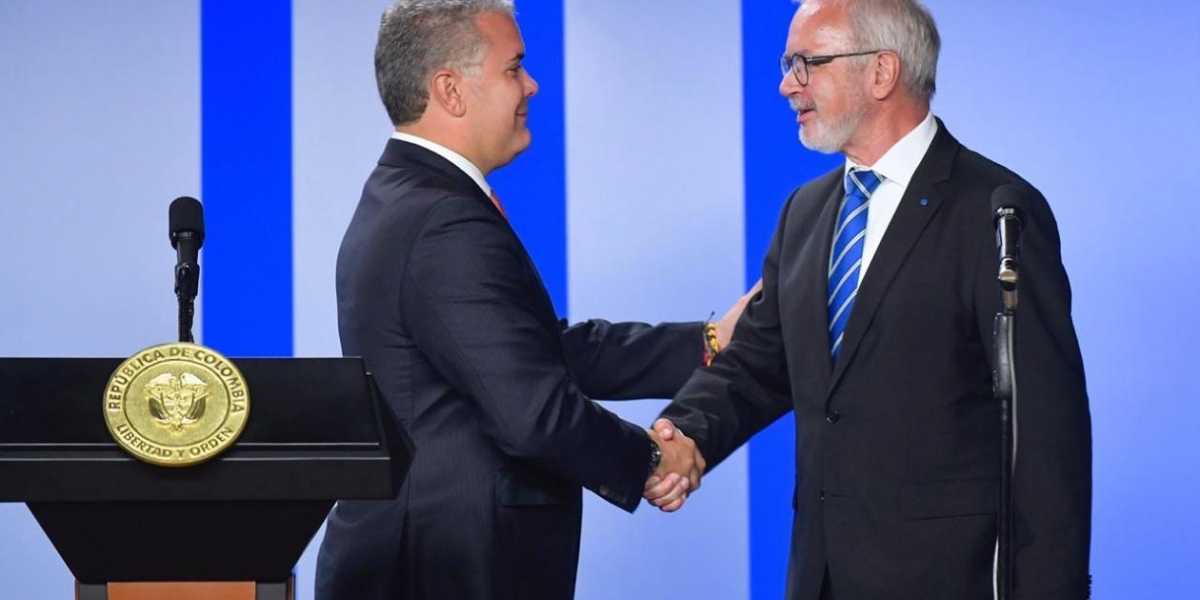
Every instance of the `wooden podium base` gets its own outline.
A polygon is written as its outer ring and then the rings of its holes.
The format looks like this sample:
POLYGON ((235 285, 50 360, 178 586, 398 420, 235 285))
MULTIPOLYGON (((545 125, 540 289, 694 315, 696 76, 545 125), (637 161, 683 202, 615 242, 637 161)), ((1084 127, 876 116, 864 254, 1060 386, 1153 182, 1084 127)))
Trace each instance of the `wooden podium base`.
POLYGON ((286 582, 278 583, 235 582, 113 582, 105 584, 84 584, 76 582, 76 600, 294 600, 294 576, 286 582))

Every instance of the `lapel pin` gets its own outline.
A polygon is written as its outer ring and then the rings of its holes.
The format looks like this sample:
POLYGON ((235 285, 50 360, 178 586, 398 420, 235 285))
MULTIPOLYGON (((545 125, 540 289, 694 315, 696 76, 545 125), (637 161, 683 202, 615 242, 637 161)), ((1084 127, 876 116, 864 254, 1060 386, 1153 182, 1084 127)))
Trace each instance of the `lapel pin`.
POLYGON ((919 203, 922 206, 927 206, 930 204, 929 203, 928 199, 924 198, 922 198, 919 203))

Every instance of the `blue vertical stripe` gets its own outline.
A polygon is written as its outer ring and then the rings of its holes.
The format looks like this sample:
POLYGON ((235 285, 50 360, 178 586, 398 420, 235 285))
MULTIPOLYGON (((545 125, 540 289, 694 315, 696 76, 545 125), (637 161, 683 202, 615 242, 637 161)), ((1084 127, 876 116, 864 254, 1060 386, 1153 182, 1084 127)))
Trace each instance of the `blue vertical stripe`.
POLYGON ((489 180, 504 204, 514 228, 533 258, 559 315, 564 315, 567 309, 566 180, 564 61, 564 17, 563 0, 525 0, 520 3, 517 17, 526 45, 525 68, 539 84, 539 92, 530 102, 529 125, 533 138, 531 146, 512 163, 490 175, 489 180))
MULTIPOLYGON (((841 156, 823 156, 804 150, 799 141, 795 114, 778 92, 781 75, 777 65, 784 50, 788 27, 796 6, 788 0, 743 0, 742 5, 744 134, 745 138, 745 177, 746 269, 748 285, 757 280, 784 201, 794 188, 840 164, 841 156)), ((792 517, 792 496, 794 485, 795 432, 793 418, 789 415, 756 436, 751 442, 749 451, 751 596, 752 600, 777 600, 784 596, 792 517)))
POLYGON ((203 342, 231 356, 290 356, 293 350, 292 201, 292 109, 291 100, 292 0, 203 0, 201 5, 202 91, 202 200, 205 206, 207 236, 202 264, 203 342))

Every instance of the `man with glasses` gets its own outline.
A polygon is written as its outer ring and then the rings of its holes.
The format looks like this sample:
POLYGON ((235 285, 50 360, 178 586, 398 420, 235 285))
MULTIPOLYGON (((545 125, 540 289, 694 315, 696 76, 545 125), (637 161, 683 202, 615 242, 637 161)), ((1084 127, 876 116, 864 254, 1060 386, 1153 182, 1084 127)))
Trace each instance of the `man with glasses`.
POLYGON ((1061 262, 1056 224, 1042 194, 1014 173, 961 145, 930 111, 940 40, 931 15, 915 0, 807 0, 796 12, 787 37, 779 89, 796 111, 803 145, 819 152, 845 154, 845 165, 797 189, 787 202, 763 267, 763 288, 743 314, 729 347, 707 369, 697 372, 662 415, 698 444, 711 469, 765 426, 792 410, 796 421, 796 486, 787 597, 791 600, 846 599, 980 600, 992 598, 1000 458, 999 410, 992 393, 993 318, 1001 306, 996 277, 998 263, 990 197, 999 185, 1016 185, 1026 197, 1020 269, 1021 301, 1016 335, 1020 404, 1015 486, 1016 599, 1083 599, 1088 593, 1091 492, 1091 432, 1082 361, 1071 318, 1069 282, 1061 262))

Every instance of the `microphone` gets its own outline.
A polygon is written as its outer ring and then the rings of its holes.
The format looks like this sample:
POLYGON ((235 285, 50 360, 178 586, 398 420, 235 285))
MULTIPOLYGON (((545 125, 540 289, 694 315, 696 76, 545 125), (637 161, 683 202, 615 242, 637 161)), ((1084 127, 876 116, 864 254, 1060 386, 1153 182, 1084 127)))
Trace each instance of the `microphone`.
POLYGON ((172 247, 177 250, 176 280, 175 291, 180 299, 194 299, 198 292, 199 274, 198 253, 203 243, 205 235, 202 205, 196 199, 184 196, 176 199, 170 204, 169 213, 170 239, 172 247))
POLYGON ((993 223, 995 227, 1000 261, 998 275, 998 280, 1002 289, 1006 292, 1015 292, 1019 279, 1018 269, 1019 265, 1020 240, 1022 224, 1022 212, 1019 207, 1025 204, 1024 191, 1012 184, 1001 186, 995 189, 991 197, 991 205, 994 212, 993 223))
POLYGON ((193 311, 193 301, 198 292, 200 268, 198 262, 198 253, 204 241, 205 232, 202 206, 198 200, 185 196, 174 199, 169 208, 169 225, 171 246, 177 250, 177 263, 175 269, 175 292, 180 305, 179 323, 180 327, 180 341, 193 342, 191 330, 193 311))

